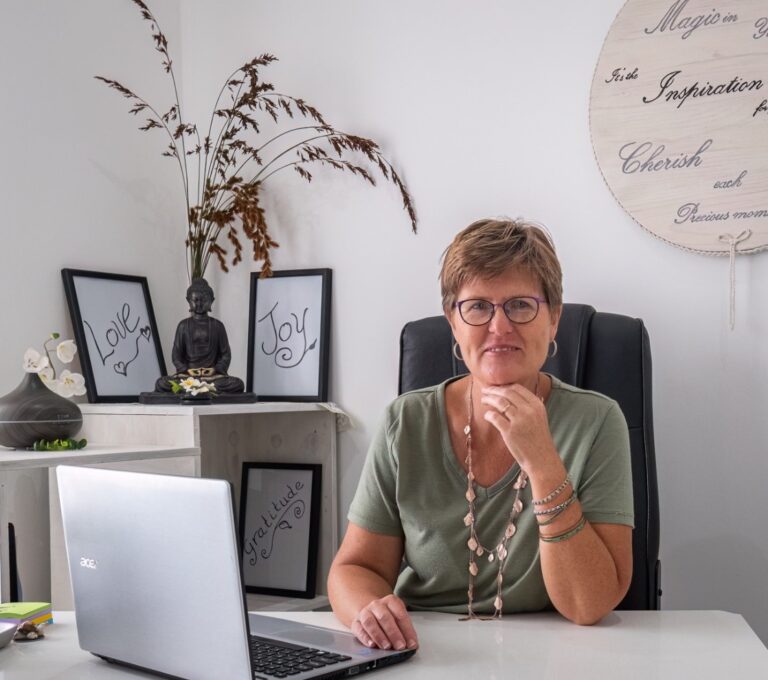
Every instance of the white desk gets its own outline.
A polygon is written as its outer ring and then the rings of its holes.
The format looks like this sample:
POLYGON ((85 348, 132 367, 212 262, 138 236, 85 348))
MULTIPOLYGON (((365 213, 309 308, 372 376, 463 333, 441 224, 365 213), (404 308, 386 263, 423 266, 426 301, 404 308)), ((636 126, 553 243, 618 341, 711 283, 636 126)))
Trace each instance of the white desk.
MULTIPOLYGON (((555 614, 507 616, 502 621, 461 623, 453 615, 415 613, 414 620, 422 647, 411 660, 381 671, 369 677, 391 680, 416 677, 421 680, 461 678, 544 680, 563 678, 570 680, 674 680, 693 678, 700 680, 719 680, 736 675, 749 678, 764 678, 768 662, 768 652, 741 616, 717 611, 664 611, 660 612, 615 612, 595 627, 580 627, 567 622, 555 614)), ((0 651, 0 679, 8 680, 66 680, 155 677, 109 664, 79 650, 72 612, 55 613, 56 624, 48 627, 45 641, 12 644, 0 651)), ((286 618, 332 627, 341 628, 329 612, 280 613, 286 618)))

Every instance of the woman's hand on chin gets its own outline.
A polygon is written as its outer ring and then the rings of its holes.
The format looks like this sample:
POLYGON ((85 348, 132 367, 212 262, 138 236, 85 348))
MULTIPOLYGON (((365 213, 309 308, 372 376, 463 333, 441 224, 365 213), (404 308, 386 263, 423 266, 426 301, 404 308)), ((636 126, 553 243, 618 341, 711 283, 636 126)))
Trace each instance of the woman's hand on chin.
POLYGON ((403 601, 393 593, 384 597, 372 601, 358 612, 350 626, 352 632, 365 646, 399 650, 418 647, 418 641, 414 628, 403 601))
POLYGON ((559 458, 549 431, 546 408, 542 400, 528 389, 519 384, 484 387, 482 390, 481 403, 488 407, 483 417, 497 429, 510 452, 523 470, 530 475, 531 467, 544 466, 559 458))

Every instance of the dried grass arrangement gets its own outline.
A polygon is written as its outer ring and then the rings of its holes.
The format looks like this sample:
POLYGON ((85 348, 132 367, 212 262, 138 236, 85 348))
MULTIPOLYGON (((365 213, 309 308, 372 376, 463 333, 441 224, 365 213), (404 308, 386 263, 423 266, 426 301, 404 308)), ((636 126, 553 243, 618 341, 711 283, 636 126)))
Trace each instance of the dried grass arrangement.
POLYGON ((279 246, 270 234, 259 199, 264 183, 277 172, 290 168, 308 182, 313 178, 306 166, 319 165, 349 172, 375 186, 375 175, 349 157, 364 157, 386 181, 392 182, 399 190, 414 233, 418 225, 413 202, 404 183, 373 140, 335 130, 317 110, 301 99, 276 92, 271 84, 261 79, 259 70, 277 59, 266 53, 249 61, 230 75, 219 92, 207 130, 202 138, 198 127, 183 118, 168 42, 152 12, 142 0, 131 0, 140 10, 142 18, 150 24, 156 51, 160 53, 164 70, 171 80, 174 104, 162 114, 144 99, 116 80, 100 76, 95 77, 131 101, 130 114, 147 116, 139 131, 157 130, 165 134, 170 142, 162 155, 176 160, 181 174, 187 210, 187 234, 188 274, 191 279, 202 277, 213 254, 224 271, 228 271, 228 251, 221 242, 225 239, 232 250, 230 264, 235 265, 242 260, 243 247, 238 229, 251 242, 254 261, 262 261, 262 276, 271 275, 270 250, 279 246), (282 129, 263 141, 261 135, 265 115, 274 122, 297 119, 303 124, 282 129))

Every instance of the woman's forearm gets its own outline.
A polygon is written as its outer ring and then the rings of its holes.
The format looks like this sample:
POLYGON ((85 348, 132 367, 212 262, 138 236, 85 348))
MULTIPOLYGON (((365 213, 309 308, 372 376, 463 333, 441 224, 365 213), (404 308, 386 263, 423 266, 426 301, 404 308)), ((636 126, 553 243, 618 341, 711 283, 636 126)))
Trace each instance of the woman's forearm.
POLYGON ((365 567, 352 564, 333 564, 328 579, 328 592, 332 608, 336 616, 344 625, 349 626, 360 610, 372 601, 393 593, 392 586, 380 575, 365 567))
POLYGON ((533 497, 547 500, 533 507, 537 510, 551 513, 538 516, 540 536, 564 538, 555 542, 539 541, 543 576, 546 588, 552 603, 563 616, 579 624, 593 624, 615 608, 626 592, 631 576, 631 531, 627 526, 599 525, 599 532, 587 521, 580 530, 583 514, 577 497, 560 512, 556 512, 560 504, 566 503, 571 495, 576 493, 569 481, 564 487, 560 484, 565 477, 566 471, 560 460, 553 457, 550 465, 542 465, 530 471, 533 497), (625 554, 622 570, 618 567, 616 559, 609 548, 606 539, 615 547, 629 541, 629 573, 625 554), (553 496, 552 490, 563 489, 553 496))
POLYGON ((562 615, 578 624, 589 625, 597 622, 615 608, 625 594, 627 584, 623 583, 611 553, 593 527, 588 522, 577 535, 561 542, 551 543, 540 542, 542 571, 546 588, 553 604, 562 615))

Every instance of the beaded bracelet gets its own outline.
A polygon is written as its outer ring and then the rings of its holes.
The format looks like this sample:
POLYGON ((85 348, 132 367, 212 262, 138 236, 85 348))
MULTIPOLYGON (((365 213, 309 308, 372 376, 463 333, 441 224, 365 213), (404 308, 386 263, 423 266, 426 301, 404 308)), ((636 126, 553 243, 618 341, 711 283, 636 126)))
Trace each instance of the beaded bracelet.
POLYGON ((535 516, 548 515, 555 513, 559 510, 566 508, 577 499, 575 491, 564 502, 558 505, 554 506, 550 508, 539 510, 534 510, 533 513, 535 516))
POLYGON ((548 503, 562 493, 571 481, 568 474, 567 474, 563 482, 553 491, 545 497, 541 499, 532 501, 533 505, 542 505, 548 503))
POLYGON ((586 518, 582 515, 577 524, 561 534, 553 536, 545 536, 540 534, 540 540, 549 543, 554 543, 567 540, 578 534, 586 525, 586 518))
POLYGON ((540 527, 549 525, 553 523, 558 519, 560 515, 564 513, 570 505, 570 502, 569 505, 561 509, 554 513, 548 518, 544 521, 538 521, 538 526, 540 527))

